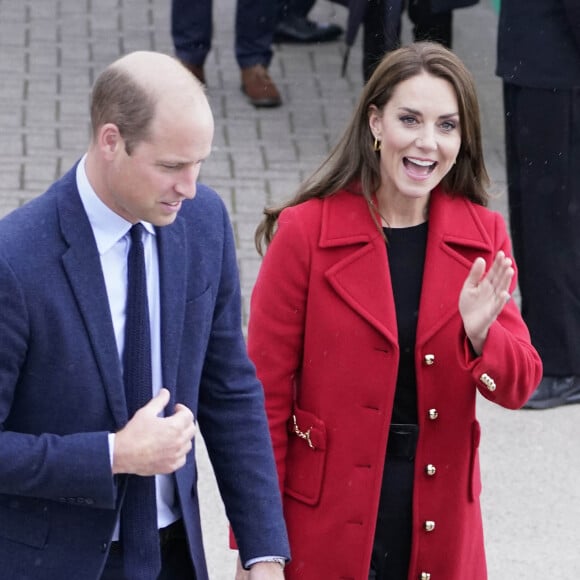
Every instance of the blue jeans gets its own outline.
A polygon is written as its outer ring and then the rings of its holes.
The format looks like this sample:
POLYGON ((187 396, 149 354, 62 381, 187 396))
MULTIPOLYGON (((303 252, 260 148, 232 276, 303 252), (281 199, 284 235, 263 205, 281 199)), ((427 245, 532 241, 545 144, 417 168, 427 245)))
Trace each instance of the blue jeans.
MULTIPOLYGON (((245 68, 259 64, 268 67, 272 57, 272 45, 277 16, 277 3, 272 0, 238 0, 236 10, 235 35, 235 54, 239 67, 245 68)), ((171 32, 176 55, 180 60, 195 65, 203 65, 211 48, 213 25, 213 11, 212 0, 172 0, 171 32)))

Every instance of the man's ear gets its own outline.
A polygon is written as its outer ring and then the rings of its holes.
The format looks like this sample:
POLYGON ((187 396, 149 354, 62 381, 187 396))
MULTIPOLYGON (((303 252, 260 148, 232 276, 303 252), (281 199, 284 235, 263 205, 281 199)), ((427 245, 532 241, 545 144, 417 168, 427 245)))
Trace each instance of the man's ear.
POLYGON ((99 130, 97 136, 97 145, 105 157, 114 157, 120 149, 125 147, 125 143, 116 125, 112 123, 105 123, 99 130))

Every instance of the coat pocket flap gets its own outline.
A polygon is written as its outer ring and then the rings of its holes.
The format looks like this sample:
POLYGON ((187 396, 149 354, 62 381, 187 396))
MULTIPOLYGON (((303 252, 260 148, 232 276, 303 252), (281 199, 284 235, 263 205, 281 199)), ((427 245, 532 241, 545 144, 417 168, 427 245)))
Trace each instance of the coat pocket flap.
POLYGON ((284 490, 287 495, 307 505, 316 505, 320 499, 324 475, 327 443, 327 434, 325 425, 321 419, 309 412, 296 408, 288 424, 289 436, 286 463, 286 476, 284 490))

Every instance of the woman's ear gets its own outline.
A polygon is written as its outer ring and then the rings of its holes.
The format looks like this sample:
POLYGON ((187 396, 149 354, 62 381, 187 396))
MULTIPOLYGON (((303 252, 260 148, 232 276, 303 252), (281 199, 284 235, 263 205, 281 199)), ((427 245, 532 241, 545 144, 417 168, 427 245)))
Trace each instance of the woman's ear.
POLYGON ((378 108, 374 105, 370 105, 368 109, 368 116, 369 126, 372 134, 375 139, 382 139, 381 128, 380 124, 382 118, 381 114, 378 108))

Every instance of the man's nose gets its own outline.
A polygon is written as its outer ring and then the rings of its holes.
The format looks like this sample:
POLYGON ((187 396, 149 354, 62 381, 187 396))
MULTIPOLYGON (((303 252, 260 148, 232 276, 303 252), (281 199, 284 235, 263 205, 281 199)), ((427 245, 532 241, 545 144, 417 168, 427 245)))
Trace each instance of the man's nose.
POLYGON ((196 188, 199 171, 197 167, 191 167, 183 170, 175 187, 175 189, 179 194, 188 199, 194 199, 196 192, 196 188))

